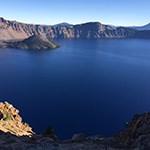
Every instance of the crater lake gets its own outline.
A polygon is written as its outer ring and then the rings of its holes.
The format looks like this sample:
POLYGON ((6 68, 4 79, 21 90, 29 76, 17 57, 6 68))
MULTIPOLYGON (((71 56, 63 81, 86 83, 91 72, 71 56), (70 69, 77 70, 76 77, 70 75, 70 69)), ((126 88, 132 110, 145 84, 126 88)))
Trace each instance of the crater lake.
POLYGON ((60 40, 56 41, 62 46, 54 50, 38 51, 15 49, 0 49, 0 97, 1 101, 7 101, 11 103, 20 110, 20 114, 26 123, 27 122, 32 126, 34 131, 39 132, 49 125, 53 127, 57 135, 62 139, 71 138, 73 134, 82 132, 88 136, 98 134, 105 136, 109 136, 119 131, 131 118, 135 113, 139 113, 149 111, 150 107, 150 40, 137 39, 101 40, 68 39, 66 40, 60 40))

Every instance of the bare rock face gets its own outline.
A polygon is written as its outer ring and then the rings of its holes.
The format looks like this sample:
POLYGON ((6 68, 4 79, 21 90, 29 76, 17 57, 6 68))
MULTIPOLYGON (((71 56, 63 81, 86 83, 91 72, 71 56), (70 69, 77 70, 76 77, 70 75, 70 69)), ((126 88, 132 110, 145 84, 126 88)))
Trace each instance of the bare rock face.
POLYGON ((21 136, 25 135, 29 136, 33 135, 33 133, 32 129, 27 123, 23 123, 21 118, 18 113, 19 113, 19 110, 18 110, 12 106, 12 105, 7 102, 1 102, 0 105, 0 130, 4 132, 8 132, 17 136, 21 136))
POLYGON ((139 31, 135 29, 122 27, 116 28, 114 28, 110 26, 102 24, 98 22, 91 22, 77 25, 63 26, 52 26, 38 25, 21 23, 16 21, 11 21, 3 19, 5 18, 0 18, 0 40, 2 41, 15 40, 20 40, 25 39, 35 34, 36 34, 48 37, 49 38, 60 38, 64 39, 71 38, 95 38, 100 39, 125 38, 150 38, 150 31, 139 31))

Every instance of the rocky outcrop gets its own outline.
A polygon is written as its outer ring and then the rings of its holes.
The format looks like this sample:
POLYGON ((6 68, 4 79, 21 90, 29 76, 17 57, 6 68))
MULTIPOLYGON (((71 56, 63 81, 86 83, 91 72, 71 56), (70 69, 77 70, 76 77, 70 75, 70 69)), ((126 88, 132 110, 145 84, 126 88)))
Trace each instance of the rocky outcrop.
POLYGON ((22 118, 20 117, 18 113, 19 113, 19 110, 15 109, 12 105, 7 102, 2 103, 1 101, 0 106, 0 130, 4 132, 8 132, 17 136, 24 136, 22 135, 32 136, 33 134, 32 128, 26 123, 22 122, 22 118))
POLYGON ((138 115, 134 115, 132 120, 130 120, 132 121, 126 124, 126 128, 118 134, 116 135, 120 137, 118 138, 125 139, 138 139, 141 135, 146 134, 150 134, 150 112, 145 112, 147 113, 144 113, 140 115, 136 114, 138 115))
POLYGON ((140 149, 140 150, 144 149, 142 150, 150 149, 150 112, 147 112, 139 115, 138 114, 133 116, 133 119, 128 123, 126 125, 125 129, 121 131, 117 134, 114 136, 118 145, 120 144, 121 145, 127 147, 131 147, 131 146, 135 147, 139 147, 140 149))
POLYGON ((51 26, 37 25, 21 23, 14 21, 9 21, 2 18, 0 18, 0 40, 18 40, 27 38, 35 34, 36 34, 48 37, 49 38, 96 38, 103 39, 122 38, 150 38, 150 31, 139 31, 135 29, 122 27, 116 28, 114 28, 110 26, 102 24, 98 22, 91 22, 83 24, 66 26, 51 26))
POLYGON ((86 137, 84 134, 80 133, 81 134, 74 134, 71 140, 74 141, 83 141, 87 138, 86 137))
POLYGON ((52 149, 59 150, 84 150, 82 149, 91 150, 131 150, 149 150, 150 148, 150 112, 144 113, 139 115, 135 115, 131 121, 126 125, 125 129, 116 134, 111 137, 105 138, 99 135, 88 137, 83 134, 82 133, 73 135, 72 139, 62 141, 58 139, 53 130, 51 127, 46 128, 41 134, 34 134, 30 126, 27 124, 22 122, 22 118, 18 115, 19 111, 12 106, 12 105, 7 102, 2 103, 1 101, 0 106, 0 131, 0 149, 12 150, 16 149, 23 150, 29 149, 27 150, 54 150, 52 149))
POLYGON ((92 138, 92 137, 88 139, 87 137, 82 134, 75 134, 71 140, 62 141, 58 140, 57 136, 54 133, 53 129, 50 127, 46 128, 40 135, 33 133, 32 129, 31 128, 28 124, 22 122, 22 118, 18 115, 19 111, 10 104, 7 102, 1 102, 0 105, 0 149, 3 150, 31 150, 54 150, 52 149, 59 150, 68 150, 72 149, 81 150, 85 149, 90 150, 104 150, 105 148, 105 144, 103 142, 104 139, 92 138))
POLYGON ((35 136, 31 138, 23 136, 24 137, 17 137, 12 135, 8 133, 2 133, 1 131, 0 136, 0 149, 3 150, 119 150, 110 146, 106 145, 104 141, 94 141, 86 140, 77 142, 69 141, 53 141, 49 138, 47 138, 40 136, 35 136))

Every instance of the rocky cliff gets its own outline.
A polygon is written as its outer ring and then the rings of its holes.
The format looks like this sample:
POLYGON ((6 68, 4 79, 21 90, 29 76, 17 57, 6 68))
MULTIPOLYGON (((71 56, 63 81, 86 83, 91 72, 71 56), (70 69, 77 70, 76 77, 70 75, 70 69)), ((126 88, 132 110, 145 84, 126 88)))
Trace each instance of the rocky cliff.
POLYGON ((127 28, 124 27, 114 28, 110 26, 102 24, 98 22, 91 22, 83 24, 66 26, 53 26, 37 25, 21 23, 19 22, 6 20, 2 18, 0 18, 0 40, 18 40, 28 38, 28 37, 33 35, 34 34, 42 35, 47 37, 50 38, 97 38, 102 39, 121 38, 150 38, 150 31, 139 31, 135 29, 127 28))
POLYGON ((22 135, 32 136, 33 134, 32 128, 26 123, 22 122, 22 118, 20 117, 18 113, 19 113, 19 110, 15 109, 12 105, 7 102, 2 103, 1 101, 0 106, 0 130, 6 133, 7 132, 8 132, 17 136, 24 136, 22 135))
POLYGON ((7 102, 2 103, 1 101, 0 106, 0 149, 5 150, 61 150, 115 150, 149 150, 150 148, 150 112, 144 113, 139 115, 135 115, 131 121, 126 125, 125 129, 124 129, 111 137, 105 138, 101 136, 96 135, 96 136, 87 137, 83 134, 76 134, 71 138, 73 139, 63 141, 59 140, 50 127, 45 130, 40 134, 33 133, 32 129, 27 123, 23 123, 22 118, 18 115, 19 111, 12 106, 12 105, 7 102))
POLYGON ((140 147, 140 149, 146 150, 150 149, 150 112, 148 112, 141 114, 137 114, 133 116, 132 120, 128 123, 126 125, 125 129, 124 129, 115 135, 113 136, 115 137, 117 142, 116 143, 121 146, 128 147, 140 147))

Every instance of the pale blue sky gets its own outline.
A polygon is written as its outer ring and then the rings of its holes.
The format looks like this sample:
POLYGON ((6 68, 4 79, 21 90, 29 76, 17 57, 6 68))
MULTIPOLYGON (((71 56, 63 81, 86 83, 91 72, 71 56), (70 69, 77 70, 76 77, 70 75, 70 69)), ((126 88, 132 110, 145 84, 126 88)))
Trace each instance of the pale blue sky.
POLYGON ((21 21, 21 22, 41 24, 54 24, 62 22, 66 22, 74 24, 93 21, 98 21, 105 24, 122 25, 142 25, 146 24, 150 22, 150 0, 2 0, 0 3, 0 17, 4 17, 5 19, 21 21))

